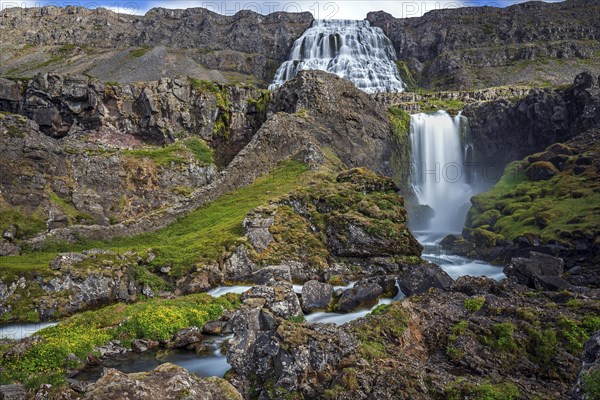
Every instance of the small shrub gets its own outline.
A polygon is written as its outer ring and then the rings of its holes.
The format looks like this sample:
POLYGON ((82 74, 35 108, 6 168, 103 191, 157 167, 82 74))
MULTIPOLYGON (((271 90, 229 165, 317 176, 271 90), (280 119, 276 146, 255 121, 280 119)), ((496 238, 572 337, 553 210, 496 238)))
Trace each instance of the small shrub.
POLYGON ((473 312, 478 311, 482 308, 485 302, 485 297, 479 297, 475 298, 468 298, 464 300, 464 305, 466 309, 473 312))
POLYGON ((511 323, 506 322, 504 323, 496 324, 492 327, 492 331, 494 335, 493 347, 499 350, 508 351, 512 352, 518 349, 517 343, 515 341, 514 337, 515 325, 511 323))

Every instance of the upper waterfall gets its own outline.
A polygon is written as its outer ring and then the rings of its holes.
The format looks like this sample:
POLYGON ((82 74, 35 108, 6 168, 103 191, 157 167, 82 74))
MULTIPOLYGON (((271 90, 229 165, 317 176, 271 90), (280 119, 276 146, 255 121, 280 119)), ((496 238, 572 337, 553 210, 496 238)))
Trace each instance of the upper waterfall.
POLYGON ((360 89, 368 93, 387 92, 403 92, 403 84, 395 63, 396 55, 392 42, 379 27, 371 27, 369 21, 363 20, 315 20, 312 25, 294 44, 288 60, 281 65, 277 71, 273 83, 268 87, 271 91, 294 77, 300 70, 320 70, 336 74, 342 78, 350 80, 360 89))
POLYGON ((462 133, 466 118, 461 116, 451 117, 446 111, 439 111, 433 114, 417 114, 411 116, 411 139, 413 163, 413 188, 421 205, 427 205, 433 209, 435 214, 430 222, 429 229, 435 232, 461 232, 471 197, 474 193, 470 183, 473 179, 472 173, 465 159, 468 155, 468 146, 463 146, 462 133))

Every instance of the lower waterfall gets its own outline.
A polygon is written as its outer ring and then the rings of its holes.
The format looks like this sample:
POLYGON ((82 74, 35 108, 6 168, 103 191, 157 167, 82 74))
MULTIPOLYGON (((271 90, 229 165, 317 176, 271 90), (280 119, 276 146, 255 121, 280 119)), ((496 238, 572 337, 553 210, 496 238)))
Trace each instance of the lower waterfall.
POLYGON ((465 161, 470 149, 462 143, 466 125, 466 118, 459 115, 453 117, 443 110, 432 114, 417 114, 411 116, 410 135, 412 150, 412 184, 420 205, 428 205, 435 213, 429 224, 428 231, 443 233, 460 232, 464 224, 465 217, 468 210, 470 198, 474 194, 470 183, 472 179, 472 172, 465 161))

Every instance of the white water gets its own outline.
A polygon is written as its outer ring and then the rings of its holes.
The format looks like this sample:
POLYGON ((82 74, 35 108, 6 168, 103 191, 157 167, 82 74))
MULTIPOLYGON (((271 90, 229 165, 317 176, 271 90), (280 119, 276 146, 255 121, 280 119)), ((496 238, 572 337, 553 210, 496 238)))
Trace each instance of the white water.
POLYGON ((54 326, 58 323, 54 322, 52 323, 38 323, 16 324, 12 324, 0 326, 0 339, 6 339, 19 340, 31 336, 39 331, 44 328, 54 326))
POLYGON ((505 278, 501 268, 482 261, 449 254, 442 249, 439 243, 447 234, 461 232, 470 204, 470 198, 477 192, 470 183, 474 180, 474 174, 465 161, 473 151, 472 145, 463 143, 462 133, 467 122, 463 116, 452 117, 443 110, 433 114, 417 114, 411 116, 411 139, 413 163, 413 187, 420 205, 429 205, 435 213, 426 230, 413 232, 418 241, 424 245, 423 258, 440 266, 454 279, 467 275, 474 276, 485 276, 498 280, 505 278))
POLYGON ((469 171, 464 161, 465 150, 461 138, 461 125, 467 121, 463 116, 452 117, 443 110, 433 114, 417 114, 411 116, 411 139, 413 163, 413 188, 421 205, 428 205, 436 212, 429 224, 429 230, 436 232, 443 232, 452 233, 461 231, 473 192, 469 182, 469 171))
POLYGON ((294 44, 288 60, 281 65, 277 71, 274 80, 268 89, 273 90, 294 77, 300 70, 319 70, 329 72, 351 81, 360 89, 368 93, 387 92, 403 92, 403 84, 395 64, 396 54, 392 43, 379 27, 371 27, 369 22, 365 20, 315 20, 312 25, 294 44))

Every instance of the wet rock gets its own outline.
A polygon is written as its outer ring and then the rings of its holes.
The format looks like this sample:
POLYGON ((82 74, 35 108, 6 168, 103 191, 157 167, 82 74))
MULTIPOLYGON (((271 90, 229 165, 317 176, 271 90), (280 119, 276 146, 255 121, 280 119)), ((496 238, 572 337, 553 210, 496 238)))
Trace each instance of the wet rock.
POLYGON ((26 389, 23 385, 19 384, 12 384, 8 385, 4 385, 0 386, 0 400, 23 400, 27 399, 28 393, 26 389))
POLYGON ((302 288, 302 307, 304 311, 309 313, 318 310, 326 310, 329 306, 333 299, 333 288, 331 285, 312 280, 305 283, 302 288))
POLYGON ((595 371, 596 375, 600 369, 600 331, 594 333, 584 345, 583 358, 583 363, 578 375, 577 380, 572 390, 573 399, 578 400, 587 400, 592 398, 590 391, 586 386, 585 380, 589 375, 590 372, 595 371))
POLYGON ((233 386, 223 379, 217 378, 201 379, 191 374, 183 368, 168 363, 159 366, 153 372, 126 374, 114 369, 105 369, 103 376, 96 382, 89 386, 86 398, 93 400, 113 400, 117 392, 121 398, 144 400, 166 399, 164 400, 191 399, 222 400, 242 400, 241 396, 233 386))
POLYGON ((212 321, 205 324, 202 330, 202 333, 208 335, 220 335, 224 333, 227 322, 225 321, 212 321))
MULTIPOLYGON (((123 346, 119 340, 114 340, 103 346, 97 347, 96 346, 95 351, 99 353, 101 358, 110 358, 119 355, 124 354, 130 351, 127 347, 123 346)), ((93 362, 96 360, 89 360, 93 362)))
POLYGON ((564 262, 561 258, 554 257, 543 253, 530 252, 529 258, 513 258, 508 266, 504 268, 504 272, 508 278, 518 283, 534 288, 536 287, 535 278, 539 276, 546 276, 559 277, 563 274, 564 262))
POLYGON ((370 308, 376 303, 379 296, 384 293, 384 289, 377 283, 365 282, 359 285, 358 282, 353 288, 345 290, 338 301, 338 309, 343 312, 350 312, 362 308, 370 308))
POLYGON ((251 280, 255 283, 259 285, 272 285, 278 282, 292 282, 292 277, 290 267, 285 265, 279 265, 277 266, 270 266, 262 268, 252 274, 251 280))
POLYGON ((131 348, 134 352, 138 353, 142 353, 149 350, 153 349, 159 346, 159 342, 145 339, 134 339, 131 344, 131 348))
POLYGON ((241 300, 247 304, 256 305, 263 305, 276 316, 282 318, 287 318, 302 315, 302 311, 298 297, 294 291, 291 283, 283 283, 281 282, 271 286, 254 286, 242 295, 241 300))
POLYGON ((436 288, 444 290, 448 290, 451 286, 454 280, 437 265, 432 263, 428 263, 424 264, 407 266, 400 274, 398 278, 400 288, 405 295, 409 296, 426 292, 431 288, 436 288))
POLYGON ((191 327, 182 330, 175 334, 169 343, 167 347, 178 348, 184 348, 188 350, 194 350, 198 352, 202 350, 206 346, 202 345, 203 339, 202 331, 196 327, 191 327))

